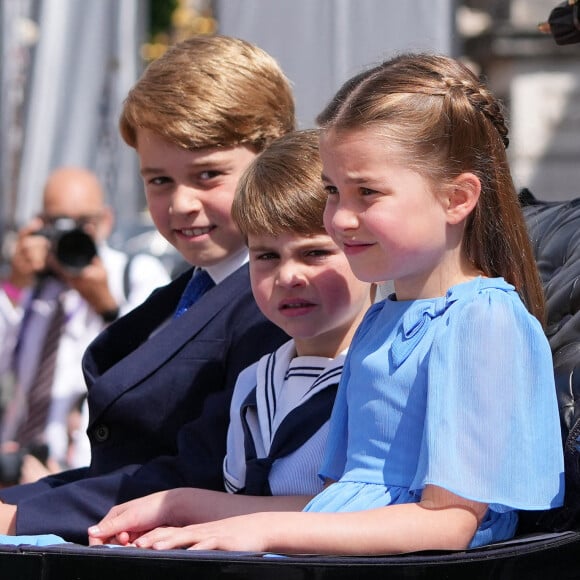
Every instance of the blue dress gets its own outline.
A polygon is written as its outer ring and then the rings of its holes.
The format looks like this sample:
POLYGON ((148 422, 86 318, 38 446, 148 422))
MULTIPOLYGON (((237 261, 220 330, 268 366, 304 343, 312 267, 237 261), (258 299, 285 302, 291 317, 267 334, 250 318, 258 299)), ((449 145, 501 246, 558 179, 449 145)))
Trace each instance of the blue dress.
POLYGON ((516 510, 544 510, 562 505, 564 489, 563 456, 550 347, 539 323, 527 310, 513 287, 501 278, 478 278, 452 287, 444 297, 398 302, 392 296, 372 306, 358 329, 347 357, 333 412, 325 458, 319 475, 337 481, 307 504, 305 511, 331 512, 364 510, 382 506, 420 501, 424 485, 433 484, 471 500, 489 504, 488 512, 469 546, 473 547, 513 537, 517 523, 516 510))

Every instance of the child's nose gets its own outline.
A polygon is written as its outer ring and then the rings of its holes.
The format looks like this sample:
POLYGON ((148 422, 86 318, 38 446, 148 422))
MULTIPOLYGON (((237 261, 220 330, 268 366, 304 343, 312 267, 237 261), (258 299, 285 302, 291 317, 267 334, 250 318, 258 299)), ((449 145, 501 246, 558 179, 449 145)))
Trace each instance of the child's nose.
POLYGON ((175 189, 172 201, 172 207, 174 212, 179 213, 192 213, 200 210, 202 206, 199 193, 195 188, 184 186, 180 186, 175 189))
POLYGON ((288 262, 280 265, 278 272, 278 284, 285 287, 292 287, 302 285, 304 284, 304 275, 299 265, 294 262, 288 262))
POLYGON ((332 229, 340 231, 345 231, 357 228, 358 226, 358 218, 356 212, 355 212, 345 204, 340 204, 335 207, 330 215, 324 217, 329 218, 332 229))

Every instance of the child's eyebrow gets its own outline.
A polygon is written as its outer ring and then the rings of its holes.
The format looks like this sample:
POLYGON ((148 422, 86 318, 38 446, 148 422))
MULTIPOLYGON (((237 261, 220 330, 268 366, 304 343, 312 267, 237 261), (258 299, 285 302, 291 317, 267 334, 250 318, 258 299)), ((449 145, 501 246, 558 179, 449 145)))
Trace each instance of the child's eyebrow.
POLYGON ((224 149, 217 147, 198 149, 196 152, 196 157, 190 161, 192 166, 209 165, 215 165, 232 162, 231 148, 224 149))
POLYGON ((248 247, 250 251, 258 252, 271 251, 276 251, 275 248, 265 245, 261 244, 263 245, 249 245, 248 247))
POLYGON ((149 167, 144 167, 140 169, 140 173, 142 176, 153 175, 158 175, 166 172, 165 171, 165 170, 161 168, 149 167))
MULTIPOLYGON (((198 171, 203 170, 210 170, 218 167, 222 168, 226 167, 227 160, 223 159, 212 159, 209 158, 192 161, 185 166, 190 170, 198 171)), ((168 169, 160 167, 143 167, 140 171, 141 176, 156 175, 162 175, 170 173, 168 169)))

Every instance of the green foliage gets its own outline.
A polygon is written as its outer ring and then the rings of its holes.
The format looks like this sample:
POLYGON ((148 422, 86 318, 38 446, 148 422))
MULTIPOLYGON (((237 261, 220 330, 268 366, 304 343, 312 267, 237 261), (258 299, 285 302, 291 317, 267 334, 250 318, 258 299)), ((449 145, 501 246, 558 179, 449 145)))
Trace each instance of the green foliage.
POLYGON ((169 33, 172 26, 171 18, 173 13, 178 6, 179 2, 178 0, 149 0, 149 34, 151 39, 154 39, 159 33, 169 33))

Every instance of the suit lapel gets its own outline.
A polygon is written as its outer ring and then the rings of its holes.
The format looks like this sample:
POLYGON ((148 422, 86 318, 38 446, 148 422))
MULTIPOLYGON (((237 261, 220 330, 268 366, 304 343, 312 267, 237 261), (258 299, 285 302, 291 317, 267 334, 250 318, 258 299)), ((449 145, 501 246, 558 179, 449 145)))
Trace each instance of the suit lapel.
POLYGON ((192 268, 170 284, 153 292, 146 301, 101 332, 88 348, 83 359, 83 369, 89 386, 102 375, 146 341, 154 330, 170 317, 176 304, 192 274, 192 268))
MULTIPOLYGON (((108 406, 123 393, 139 384, 146 377, 165 365, 172 356, 188 342, 192 340, 219 312, 233 302, 236 302, 244 289, 250 290, 248 266, 244 265, 222 282, 202 296, 183 316, 170 322, 162 329, 135 349, 127 353, 118 364, 113 365, 100 376, 96 376, 94 384, 89 388, 89 400, 91 408, 91 423, 108 406), (106 387, 100 388, 100 383, 106 383, 106 387)), ((167 296, 158 297, 164 301, 164 320, 173 313, 179 295, 170 302, 167 296)), ((131 329, 129 325, 124 331, 130 333, 131 329)), ((150 329, 151 325, 147 323, 143 327, 150 329)))

